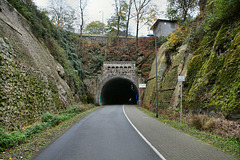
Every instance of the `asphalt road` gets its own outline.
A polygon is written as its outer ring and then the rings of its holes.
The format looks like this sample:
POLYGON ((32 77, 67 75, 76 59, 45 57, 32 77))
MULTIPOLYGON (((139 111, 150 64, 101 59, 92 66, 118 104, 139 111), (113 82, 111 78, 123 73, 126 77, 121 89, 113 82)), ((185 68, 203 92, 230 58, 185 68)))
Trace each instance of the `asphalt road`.
POLYGON ((124 114, 122 105, 116 105, 112 106, 105 106, 89 115, 83 119, 73 126, 38 155, 34 160, 159 160, 160 158, 152 149, 139 135, 134 129, 131 125, 127 119, 124 114))

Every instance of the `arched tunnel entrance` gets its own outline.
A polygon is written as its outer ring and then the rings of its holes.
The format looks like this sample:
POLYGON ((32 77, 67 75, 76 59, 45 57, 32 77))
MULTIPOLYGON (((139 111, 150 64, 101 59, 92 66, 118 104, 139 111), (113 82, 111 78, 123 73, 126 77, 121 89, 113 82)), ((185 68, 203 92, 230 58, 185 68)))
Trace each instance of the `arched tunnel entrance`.
POLYGON ((103 87, 101 91, 100 102, 103 105, 122 104, 137 104, 139 95, 138 89, 135 85, 134 83, 127 79, 121 78, 116 78, 109 80, 103 87))

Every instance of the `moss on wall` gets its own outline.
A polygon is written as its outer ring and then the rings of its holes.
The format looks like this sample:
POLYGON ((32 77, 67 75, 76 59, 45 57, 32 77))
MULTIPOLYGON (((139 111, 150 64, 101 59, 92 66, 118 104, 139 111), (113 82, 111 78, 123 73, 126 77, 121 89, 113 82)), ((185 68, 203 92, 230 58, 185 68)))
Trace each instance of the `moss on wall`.
POLYGON ((146 106, 147 105, 153 104, 154 98, 156 95, 156 84, 155 86, 156 79, 154 79, 156 78, 152 79, 147 82, 147 87, 145 91, 144 92, 144 97, 143 102, 146 106))
MULTIPOLYGON (((218 30, 215 30, 207 32, 200 41, 196 49, 193 54, 194 55, 188 65, 188 70, 185 84, 184 85, 184 102, 183 106, 187 109, 197 110, 203 112, 207 112, 214 111, 228 114, 233 113, 240 113, 240 72, 240 26, 239 28, 240 21, 232 23, 223 23, 218 30), (216 37, 210 37, 214 35, 216 37)), ((158 94, 159 98, 159 106, 163 108, 171 106, 170 102, 174 101, 175 94, 173 90, 165 90, 171 88, 178 87, 177 76, 181 73, 182 65, 186 65, 184 62, 187 55, 183 53, 188 51, 186 46, 182 45, 177 51, 170 52, 166 50, 161 52, 167 53, 170 57, 167 64, 168 69, 167 69, 162 77, 162 81, 160 81, 158 94)), ((155 100, 155 81, 153 78, 147 85, 146 94, 144 98, 147 105, 154 104, 155 100), (148 95, 149 92, 153 92, 152 93, 148 95)), ((162 70, 160 66, 159 71, 162 70)), ((152 71, 154 71, 153 67, 152 71)))
MULTIPOLYGON (((155 59, 152 64, 151 70, 149 75, 149 79, 150 79, 147 83, 147 87, 144 93, 144 97, 143 102, 145 105, 150 105, 154 103, 155 103, 156 91, 156 59, 155 59)), ((167 69, 168 62, 165 52, 166 54, 167 47, 166 49, 167 43, 165 43, 159 48, 157 56, 157 68, 159 69, 158 73, 158 77, 163 77, 163 75, 166 69, 167 69)), ((160 81, 159 79, 158 82, 160 81)))
MULTIPOLYGON (((174 90, 175 89, 178 82, 178 75, 182 72, 184 65, 186 65, 184 60, 188 55, 186 54, 188 46, 186 45, 181 46, 178 50, 173 52, 168 50, 165 46, 168 44, 166 43, 159 49, 158 56, 158 77, 159 75, 158 84, 158 99, 159 103, 158 103, 160 108, 165 108, 169 107, 170 103, 172 103, 174 90)), ((155 73, 155 61, 154 61, 150 75, 151 76, 155 78, 152 79, 147 82, 147 87, 145 92, 144 99, 143 103, 146 105, 151 105, 156 103, 156 92, 155 87, 156 81, 155 77, 154 77, 155 73)))
MULTIPOLYGON (((228 114, 231 113, 240 113, 239 88, 240 79, 239 81, 240 53, 240 30, 237 26, 238 23, 233 24, 223 23, 216 36, 214 39, 214 43, 211 48, 210 52, 205 52, 207 47, 209 49, 208 43, 203 42, 208 38, 203 38, 201 43, 195 53, 196 56, 192 59, 188 66, 187 83, 186 87, 187 87, 184 106, 188 108, 200 109, 200 108, 204 111, 208 112, 212 110, 224 112, 228 114)), ((208 34, 204 35, 208 37, 208 34)))
POLYGON ((7 42, 7 39, 0 38, 0 50, 1 48, 0 57, 0 118, 0 126, 1 126, 8 130, 15 130, 36 122, 42 114, 48 111, 51 112, 58 112, 61 108, 61 102, 59 98, 59 94, 55 83, 51 79, 50 77, 46 77, 45 74, 35 69, 21 63, 15 59, 15 51, 11 48, 7 42))
POLYGON ((179 69, 181 65, 181 64, 184 60, 185 54, 184 54, 187 48, 186 44, 185 46, 180 47, 178 51, 177 52, 169 53, 167 54, 171 54, 171 64, 169 64, 168 68, 169 68, 165 73, 162 81, 159 87, 160 88, 158 93, 159 97, 159 105, 161 108, 165 108, 169 107, 169 106, 172 101, 174 90, 173 88, 176 88, 176 86, 178 82, 179 69), (170 90, 164 90, 166 89, 172 89, 170 90))

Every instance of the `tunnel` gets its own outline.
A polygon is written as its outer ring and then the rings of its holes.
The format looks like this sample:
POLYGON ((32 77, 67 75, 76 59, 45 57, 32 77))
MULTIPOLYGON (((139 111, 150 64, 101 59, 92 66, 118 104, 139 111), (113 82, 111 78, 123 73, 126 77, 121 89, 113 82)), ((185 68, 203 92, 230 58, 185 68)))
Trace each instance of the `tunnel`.
POLYGON ((138 90, 134 83, 127 79, 121 78, 114 78, 105 83, 105 84, 102 89, 100 99, 100 103, 103 105, 124 104, 137 104, 139 95, 138 94, 138 90))

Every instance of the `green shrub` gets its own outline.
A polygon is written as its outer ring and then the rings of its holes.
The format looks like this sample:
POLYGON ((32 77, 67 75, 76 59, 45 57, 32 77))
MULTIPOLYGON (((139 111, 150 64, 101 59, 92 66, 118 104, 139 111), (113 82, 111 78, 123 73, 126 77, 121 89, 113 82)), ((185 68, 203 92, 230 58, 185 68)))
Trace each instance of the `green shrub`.
POLYGON ((19 131, 15 131, 11 133, 7 133, 4 129, 0 128, 0 150, 1 152, 5 150, 3 149, 10 148, 19 144, 25 141, 26 139, 26 135, 23 133, 19 131))
POLYGON ((52 114, 48 112, 44 114, 43 115, 41 118, 41 120, 44 124, 44 122, 47 123, 48 126, 53 126, 58 125, 61 121, 60 117, 58 115, 52 114))
POLYGON ((33 136, 41 132, 47 128, 47 123, 38 123, 40 124, 35 124, 35 125, 31 127, 26 129, 24 132, 24 133, 28 138, 33 136))
POLYGON ((63 121, 67 120, 71 117, 65 114, 63 115, 59 115, 59 119, 62 121, 63 121))
POLYGON ((75 105, 72 106, 66 110, 61 114, 60 115, 52 114, 48 112, 46 112, 46 113, 42 115, 41 120, 41 122, 46 124, 49 127, 57 125, 63 121, 64 121, 86 110, 83 107, 75 105))
POLYGON ((46 123, 40 123, 38 124, 33 125, 35 126, 30 127, 23 131, 16 131, 9 133, 7 133, 4 129, 0 128, 0 150, 1 152, 5 150, 6 149, 13 147, 22 143, 26 141, 26 139, 35 135, 41 132, 46 129, 47 125, 46 123))
MULTIPOLYGON (((63 121, 67 120, 72 117, 86 110, 82 107, 81 106, 73 105, 73 106, 66 110, 66 111, 59 115, 55 114, 52 114, 48 112, 42 115, 40 123, 35 123, 33 126, 25 128, 21 131, 20 130, 9 133, 7 133, 4 129, 0 128, 0 152, 4 151, 4 150, 15 146, 18 145, 23 142, 27 140, 26 139, 31 137, 42 132, 43 131, 48 127, 51 127, 57 125, 63 121)), ((89 109, 93 107, 94 106, 90 106, 89 109)))
POLYGON ((65 113, 73 113, 77 114, 83 112, 84 110, 84 108, 76 105, 74 105, 65 111, 67 112, 65 113))

